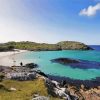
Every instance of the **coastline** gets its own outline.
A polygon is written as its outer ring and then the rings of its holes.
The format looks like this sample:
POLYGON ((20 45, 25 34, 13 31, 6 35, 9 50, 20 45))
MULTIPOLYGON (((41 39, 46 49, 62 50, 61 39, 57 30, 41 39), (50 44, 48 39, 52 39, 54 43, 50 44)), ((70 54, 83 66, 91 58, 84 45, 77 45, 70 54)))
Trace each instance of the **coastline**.
POLYGON ((55 80, 56 81, 61 83, 62 81, 63 80, 67 82, 67 84, 69 84, 77 87, 81 87, 81 85, 83 85, 87 88, 94 88, 100 86, 100 77, 96 77, 95 79, 88 80, 84 80, 72 79, 67 77, 55 76, 47 74, 48 78, 51 79, 55 80))
MULTIPOLYGON (((20 61, 18 59, 14 59, 14 55, 15 56, 18 54, 28 52, 28 50, 21 50, 15 49, 15 51, 1 52, 0 53, 0 59, 1 57, 0 62, 0 66, 9 66, 9 67, 14 65, 14 60, 17 62, 15 62, 17 67, 18 66, 19 66, 21 61, 25 64, 29 63, 31 62, 25 62, 21 60, 20 61)), ((90 80, 83 81, 81 80, 76 79, 76 80, 68 78, 68 77, 55 76, 51 75, 48 74, 48 76, 52 79, 53 79, 57 81, 66 80, 71 84, 72 83, 74 83, 74 85, 79 85, 83 83, 85 83, 83 84, 91 87, 100 86, 100 83, 97 82, 100 82, 100 77, 96 77, 96 79, 92 79, 90 83, 90 80)))
POLYGON ((16 49, 13 51, 0 52, 0 57, 1 61, 0 59, 0 65, 3 66, 11 66, 9 64, 13 65, 13 62, 10 61, 13 59, 13 56, 18 54, 27 52, 29 50, 22 50, 16 49), (5 64, 5 62, 6 62, 6 63, 5 64))
MULTIPOLYGON (((31 84, 29 82, 33 82, 34 83, 36 79, 37 81, 37 85, 38 83, 40 87, 41 85, 42 84, 46 85, 42 88, 46 88, 47 90, 48 95, 51 95, 54 99, 54 94, 53 96, 52 93, 55 94, 56 97, 59 97, 56 99, 58 100, 58 98, 75 98, 73 99, 67 99, 70 100, 90 100, 92 97, 92 100, 95 100, 94 98, 96 98, 96 100, 98 100, 99 100, 100 89, 100 85, 95 79, 91 84, 91 81, 85 80, 87 81, 76 80, 72 80, 67 78, 54 76, 50 75, 48 75, 42 72, 37 70, 34 67, 33 70, 28 70, 27 67, 18 66, 14 66, 12 67, 14 68, 7 67, 9 68, 2 66, 4 67, 0 70, 5 69, 3 70, 7 70, 2 73, 4 74, 5 72, 5 77, 6 77, 2 82, 6 88, 6 85, 4 84, 6 81, 8 85, 11 81, 12 83, 11 87, 7 88, 10 89, 12 89, 12 87, 17 95, 18 89, 19 88, 14 87, 14 85, 20 82, 27 82, 29 83, 27 85, 31 84), (34 77, 30 77, 31 74, 34 77), (41 79, 43 83, 41 83, 40 82, 41 79), (24 74, 24 78, 23 76, 24 74), (77 98, 79 99, 76 99, 77 98)), ((28 52, 25 50, 18 50, 20 51, 3 52, 1 54, 1 58, 0 62, 4 59, 5 62, 8 62, 12 63, 13 66, 13 61, 14 59, 11 58, 15 57, 13 56, 21 53, 28 52), (2 55, 3 54, 5 55, 2 55)), ((34 90, 35 85, 33 84, 31 85, 34 90)), ((10 92, 10 96, 12 97, 12 92, 14 91, 10 92)), ((21 87, 21 91, 24 91, 23 87, 22 89, 21 87)), ((20 83, 20 85, 22 85, 25 83, 20 83)), ((31 89, 31 87, 28 87, 28 89, 31 89)), ((19 96, 20 92, 20 90, 18 94, 19 96)), ((43 92, 43 89, 40 90, 43 92)), ((5 95, 2 93, 1 91, 2 95, 5 95)), ((5 92, 6 94, 7 96, 7 92, 5 92)), ((37 94, 39 94, 38 91, 37 94)), ((7 63, 5 64, 8 65, 7 63)), ((27 93, 30 94, 32 93, 27 93)), ((53 100, 53 99, 49 99, 52 100, 53 100)), ((39 89, 38 87, 37 89, 39 89)), ((55 98, 54 100, 56 100, 55 98)), ((35 91, 36 93, 36 90, 35 91)), ((44 97, 44 94, 43 95, 44 97)))
POLYGON ((12 51, 0 52, 0 58, 3 57, 10 56, 16 54, 27 52, 27 50, 23 50, 15 49, 16 50, 12 51))
MULTIPOLYGON (((62 82, 60 82, 54 79, 50 79, 50 77, 45 76, 45 73, 44 73, 38 70, 36 71, 35 69, 34 71, 31 71, 31 69, 30 70, 27 70, 27 67, 22 67, 22 66, 14 66, 13 68, 14 68, 14 70, 13 69, 10 69, 10 72, 5 73, 5 76, 6 78, 2 82, 3 85, 1 86, 7 89, 12 91, 11 92, 9 92, 10 93, 10 96, 12 98, 12 93, 17 93, 18 96, 20 94, 20 92, 18 87, 19 85, 17 87, 15 87, 17 83, 21 82, 20 84, 21 86, 20 88, 21 91, 24 91, 23 93, 25 93, 26 90, 23 89, 29 85, 30 85, 30 82, 32 82, 32 84, 31 87, 29 87, 27 89, 33 89, 34 90, 34 92, 32 92, 34 96, 36 93, 37 97, 41 96, 40 94, 41 91, 43 93, 42 96, 45 96, 45 94, 44 94, 45 92, 47 92, 47 96, 46 97, 48 97, 48 95, 50 95, 50 97, 54 98, 54 99, 49 98, 45 100, 56 100, 55 97, 57 98, 57 100, 60 100, 60 98, 62 98, 62 100, 99 100, 99 97, 100 97, 100 86, 97 87, 89 88, 84 86, 84 84, 81 84, 81 86, 80 87, 78 87, 76 85, 70 84, 66 81, 62 80, 62 82), (28 83, 27 86, 25 86, 24 88, 22 88, 23 86, 22 85, 24 85, 24 83, 26 83, 27 82, 28 83), (41 86, 42 84, 42 89, 41 90, 39 90, 39 92, 36 92, 37 90, 40 89, 41 86), (8 87, 6 88, 6 85, 9 85, 9 83, 11 84, 10 87, 8 87), (37 83, 39 85, 33 84, 33 83, 35 83, 35 81, 37 81, 37 83), (36 90, 34 90, 36 86, 38 86, 36 89, 36 90), (23 72, 24 69, 26 70, 26 72, 23 72), (6 85, 5 85, 5 82, 6 82, 6 85), (43 93, 43 90, 44 90, 44 93, 43 93), (11 82, 13 83, 11 84, 11 82), (44 89, 46 89, 45 91, 44 89), (23 69, 23 68, 25 68, 23 69), (34 80, 34 79, 36 79, 34 80), (24 82, 22 83, 22 82, 24 82), (13 92, 13 91, 15 91, 13 92), (31 72, 30 71, 31 71, 31 72), (30 76, 31 75, 31 76, 30 76), (41 81, 40 81, 41 80, 41 81), (39 86, 40 86, 40 87, 39 86), (39 88, 38 87, 39 87, 39 88)), ((33 96, 29 96, 32 95, 31 93, 29 93, 29 91, 27 91, 27 94, 31 94, 26 96, 28 96, 34 99, 30 99, 30 100, 35 100, 33 96)), ((2 93, 2 95, 4 95, 4 93, 6 93, 6 96, 5 97, 8 97, 7 92, 6 91, 3 93, 2 91, 5 91, 1 88, 1 93, 2 93)), ((22 95, 20 96, 21 99, 22 95)), ((14 96, 13 98, 15 98, 14 96)), ((3 71, 6 72, 4 71, 5 69, 3 71)), ((26 95, 26 94, 23 94, 26 95)), ((2 96, 2 97, 4 97, 2 96)), ((34 68, 33 68, 34 69, 34 68)))

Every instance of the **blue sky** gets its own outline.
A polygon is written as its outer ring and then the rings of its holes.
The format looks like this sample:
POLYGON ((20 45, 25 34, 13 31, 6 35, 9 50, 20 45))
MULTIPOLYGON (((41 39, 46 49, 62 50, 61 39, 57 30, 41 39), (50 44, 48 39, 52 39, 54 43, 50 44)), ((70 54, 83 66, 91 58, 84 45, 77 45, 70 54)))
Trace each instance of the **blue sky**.
POLYGON ((15 41, 31 41, 38 42, 55 43, 61 41, 68 41, 66 40, 73 41, 79 41, 88 44, 100 44, 100 38, 99 40, 100 34, 100 0, 0 0, 0 42, 15 41))

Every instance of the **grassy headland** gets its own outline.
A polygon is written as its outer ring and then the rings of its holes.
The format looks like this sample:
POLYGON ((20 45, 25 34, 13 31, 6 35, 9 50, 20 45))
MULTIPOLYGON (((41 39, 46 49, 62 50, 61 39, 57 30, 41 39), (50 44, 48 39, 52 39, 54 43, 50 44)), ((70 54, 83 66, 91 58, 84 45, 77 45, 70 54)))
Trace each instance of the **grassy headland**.
POLYGON ((12 41, 14 42, 9 42, 1 44, 0 45, 0 51, 12 50, 13 48, 16 49, 30 50, 33 51, 46 51, 61 50, 90 50, 93 49, 88 46, 82 43, 73 41, 65 41, 59 42, 55 44, 40 43, 31 42, 27 41, 17 42, 12 41))

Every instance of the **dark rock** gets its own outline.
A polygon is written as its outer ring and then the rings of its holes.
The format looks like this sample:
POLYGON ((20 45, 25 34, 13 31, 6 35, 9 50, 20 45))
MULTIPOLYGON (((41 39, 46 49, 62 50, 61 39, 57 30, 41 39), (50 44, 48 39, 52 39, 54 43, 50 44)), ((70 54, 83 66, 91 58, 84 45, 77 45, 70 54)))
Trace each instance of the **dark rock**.
POLYGON ((52 83, 51 80, 48 79, 47 78, 45 83, 47 88, 48 94, 49 94, 54 97, 57 97, 57 93, 56 95, 54 88, 56 87, 55 84, 52 83))
POLYGON ((37 68, 39 66, 37 64, 33 63, 29 63, 24 66, 31 69, 33 68, 37 68))
POLYGON ((61 82, 61 86, 65 86, 67 84, 66 80, 62 80, 61 82))
POLYGON ((45 77, 48 77, 45 73, 39 70, 35 72, 37 72, 37 73, 45 77))
POLYGON ((59 58, 51 60, 53 62, 57 62, 62 64, 75 63, 79 63, 81 61, 77 60, 76 60, 68 58, 59 58))
POLYGON ((52 62, 61 64, 66 65, 68 65, 73 68, 87 69, 100 69, 100 62, 93 61, 83 60, 78 59, 64 58, 58 58, 51 60, 52 62))

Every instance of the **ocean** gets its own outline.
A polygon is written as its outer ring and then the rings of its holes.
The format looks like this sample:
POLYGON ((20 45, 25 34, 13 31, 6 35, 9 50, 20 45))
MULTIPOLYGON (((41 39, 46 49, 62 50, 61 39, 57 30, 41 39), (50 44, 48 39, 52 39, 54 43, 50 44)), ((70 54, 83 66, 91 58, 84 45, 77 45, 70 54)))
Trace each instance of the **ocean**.
POLYGON ((100 60, 100 46, 96 46, 95 45, 91 46, 96 50, 80 51, 82 50, 71 50, 55 51, 30 51, 25 53, 19 54, 18 53, 15 57, 17 65, 18 64, 21 62, 26 63, 35 63, 39 65, 39 69, 46 74, 53 76, 56 76, 68 78, 76 80, 93 80, 99 77, 100 77, 100 64, 99 66, 100 60), (77 59, 86 61, 90 61, 91 64, 91 61, 94 65, 95 66, 91 66, 92 64, 89 65, 89 67, 82 68, 76 67, 74 68, 69 65, 65 65, 67 66, 57 63, 50 62, 52 61, 50 60, 57 58, 62 58, 60 57, 68 58, 77 59), (98 63, 98 67, 97 65, 98 63))

